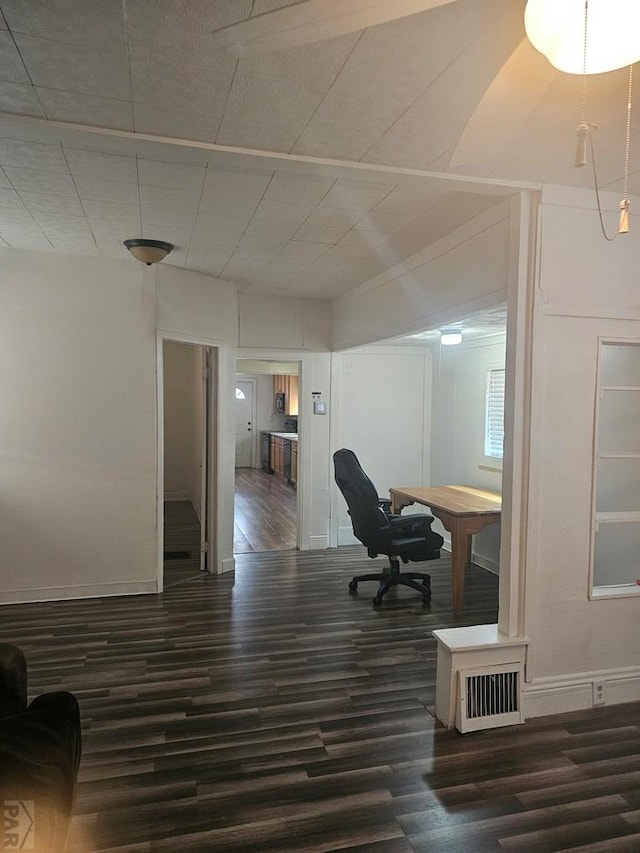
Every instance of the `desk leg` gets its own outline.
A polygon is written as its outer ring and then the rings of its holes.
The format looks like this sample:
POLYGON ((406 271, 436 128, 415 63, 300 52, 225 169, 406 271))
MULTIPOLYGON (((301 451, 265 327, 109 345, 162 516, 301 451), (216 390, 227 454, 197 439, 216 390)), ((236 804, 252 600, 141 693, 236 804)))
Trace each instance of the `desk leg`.
POLYGON ((457 519, 452 522, 451 541, 452 581, 453 603, 453 609, 455 616, 459 615, 462 609, 464 585, 465 566, 468 550, 468 543, 470 538, 467 533, 462 519, 457 519))

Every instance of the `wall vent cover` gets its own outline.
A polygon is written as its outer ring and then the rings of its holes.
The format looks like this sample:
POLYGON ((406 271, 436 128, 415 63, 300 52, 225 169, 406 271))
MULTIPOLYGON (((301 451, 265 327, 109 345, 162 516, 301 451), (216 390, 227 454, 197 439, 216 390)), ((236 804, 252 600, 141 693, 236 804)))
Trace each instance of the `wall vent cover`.
POLYGON ((463 733, 473 731, 522 723, 524 720, 521 709, 521 694, 522 668, 520 664, 508 664, 500 666, 486 667, 479 670, 458 670, 458 692, 459 700, 455 726, 463 733))

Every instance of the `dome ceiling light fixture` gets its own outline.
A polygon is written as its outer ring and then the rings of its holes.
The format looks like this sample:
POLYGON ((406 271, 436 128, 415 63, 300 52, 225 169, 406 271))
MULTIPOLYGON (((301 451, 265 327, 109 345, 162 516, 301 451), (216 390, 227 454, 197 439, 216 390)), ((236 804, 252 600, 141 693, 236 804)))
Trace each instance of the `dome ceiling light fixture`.
POLYGON ((124 245, 137 260, 148 265, 160 262, 173 250, 174 246, 168 242, 150 239, 137 238, 124 240, 124 245))
POLYGON ((461 329, 457 328, 446 328, 441 330, 440 335, 440 341, 441 345, 446 346, 457 345, 463 342, 463 334, 461 329))

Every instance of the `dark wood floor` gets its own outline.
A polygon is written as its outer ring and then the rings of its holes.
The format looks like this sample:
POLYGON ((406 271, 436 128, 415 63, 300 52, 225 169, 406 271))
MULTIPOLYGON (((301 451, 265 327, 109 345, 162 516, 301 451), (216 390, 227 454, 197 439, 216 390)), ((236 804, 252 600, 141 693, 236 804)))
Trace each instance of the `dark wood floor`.
POLYGON ((279 474, 268 474, 259 469, 243 468, 236 468, 235 485, 234 529, 234 553, 244 553, 291 549, 296 547, 297 513, 296 505, 297 499, 296 490, 279 474))
POLYGON ((447 853, 640 851, 640 734, 638 705, 610 707, 528 722, 523 726, 463 736, 443 729, 433 718, 436 649, 432 629, 450 625, 490 622, 496 619, 497 578, 473 566, 468 570, 463 615, 456 621, 452 615, 448 556, 430 563, 434 598, 429 609, 411 589, 391 590, 382 608, 372 608, 373 584, 362 584, 357 597, 347 594, 348 578, 373 566, 360 547, 323 552, 276 552, 238 556, 236 575, 200 576, 157 595, 2 607, 2 638, 22 645, 30 665, 29 696, 51 689, 73 689, 81 705, 84 747, 69 853, 231 853, 327 853, 447 853))
POLYGON ((163 583, 165 589, 176 584, 184 582, 200 574, 200 547, 201 541, 200 522, 195 510, 190 501, 165 501, 164 506, 164 542, 163 583))

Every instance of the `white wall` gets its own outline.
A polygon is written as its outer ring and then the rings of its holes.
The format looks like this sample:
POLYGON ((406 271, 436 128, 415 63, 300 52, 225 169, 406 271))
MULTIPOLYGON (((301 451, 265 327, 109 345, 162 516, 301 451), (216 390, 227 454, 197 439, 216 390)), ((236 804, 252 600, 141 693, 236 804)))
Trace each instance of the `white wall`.
POLYGON ((199 444, 196 451, 196 417, 193 375, 193 361, 195 348, 187 344, 167 342, 163 346, 164 361, 164 499, 187 499, 194 502, 192 464, 199 454, 199 444))
MULTIPOLYGON (((431 485, 465 484, 501 492, 502 471, 488 468, 483 457, 486 379, 487 369, 504 367, 506 338, 502 335, 456 346, 444 347, 434 352, 432 411, 431 457, 431 485)), ((473 538, 474 559, 480 564, 497 572, 499 567, 500 525, 490 525, 473 538)), ((450 535, 437 519, 433 526, 450 544, 450 535)))
MULTIPOLYGON (((534 327, 531 455, 526 570, 525 632, 531 639, 528 661, 528 699, 530 712, 541 713, 592 704, 591 679, 603 679, 608 702, 640 698, 640 658, 638 652, 638 625, 640 621, 640 596, 590 600, 589 582, 596 361, 599 336, 640 339, 640 293, 636 280, 640 264, 639 219, 632 216, 631 233, 608 244, 601 235, 591 193, 546 188, 541 209, 542 248, 534 327)), ((614 210, 606 215, 610 223, 616 223, 617 198, 607 194, 604 201, 614 210)))
POLYGON ((156 586, 156 502, 155 306, 152 282, 145 276, 143 266, 124 261, 2 250, 0 288, 0 521, 0 602, 8 602, 154 590, 156 586))
MULTIPOLYGON (((427 348, 378 346, 334 354, 333 378, 334 448, 347 447, 355 452, 364 470, 375 484, 380 497, 387 497, 391 486, 419 486, 429 483, 431 404, 431 353, 427 348)), ((336 486, 332 485, 334 497, 334 540, 338 545, 355 543, 345 503, 336 486)))

